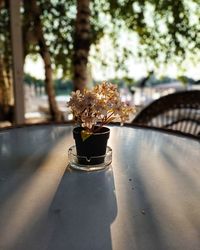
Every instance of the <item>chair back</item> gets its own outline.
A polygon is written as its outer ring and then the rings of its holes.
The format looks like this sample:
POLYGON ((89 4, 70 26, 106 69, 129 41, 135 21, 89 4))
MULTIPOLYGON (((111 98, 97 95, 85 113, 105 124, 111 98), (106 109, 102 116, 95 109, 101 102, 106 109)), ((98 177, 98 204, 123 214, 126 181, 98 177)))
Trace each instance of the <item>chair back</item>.
POLYGON ((132 122, 132 124, 137 124, 150 126, 171 129, 195 135, 200 135, 200 90, 192 90, 188 91, 178 92, 164 96, 156 100, 146 107, 136 116, 132 122))

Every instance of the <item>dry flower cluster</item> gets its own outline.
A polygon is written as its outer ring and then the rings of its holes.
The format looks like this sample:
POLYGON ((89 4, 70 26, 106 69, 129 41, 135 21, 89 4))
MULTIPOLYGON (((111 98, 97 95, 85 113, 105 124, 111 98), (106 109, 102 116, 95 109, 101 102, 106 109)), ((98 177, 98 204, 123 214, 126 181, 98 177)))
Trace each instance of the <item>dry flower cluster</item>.
POLYGON ((110 83, 104 82, 101 84, 96 86, 90 90, 86 90, 82 93, 79 91, 73 92, 70 100, 67 104, 68 107, 70 107, 73 113, 75 121, 81 125, 84 129, 90 133, 95 132, 95 127, 98 123, 99 128, 107 124, 115 119, 119 119, 122 124, 128 120, 130 113, 134 112, 134 108, 129 106, 121 101, 119 92, 116 86, 110 83))

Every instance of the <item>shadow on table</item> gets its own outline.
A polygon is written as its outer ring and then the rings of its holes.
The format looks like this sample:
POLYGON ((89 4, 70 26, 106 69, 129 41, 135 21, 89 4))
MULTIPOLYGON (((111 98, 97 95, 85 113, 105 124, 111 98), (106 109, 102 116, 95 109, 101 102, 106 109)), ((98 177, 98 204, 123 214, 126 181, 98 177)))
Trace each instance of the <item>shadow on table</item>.
POLYGON ((64 175, 56 194, 50 210, 49 215, 53 220, 51 225, 52 229, 51 236, 49 240, 48 250, 60 249, 77 249, 86 250, 93 249, 98 250, 102 249, 107 250, 112 250, 112 245, 110 227, 117 214, 117 208, 114 183, 112 170, 110 168, 109 170, 95 173, 85 173, 77 172, 67 173, 64 175))
MULTIPOLYGON (((122 170, 127 179, 131 178, 132 182, 129 182, 129 186, 124 192, 128 193, 126 203, 128 204, 127 213, 132 213, 134 216, 131 232, 132 233, 131 242, 133 249, 146 250, 163 249, 200 249, 199 234, 199 214, 198 209, 199 205, 198 194, 199 189, 198 174, 198 169, 189 165, 192 157, 194 163, 197 158, 197 150, 190 151, 190 158, 187 154, 187 147, 189 148, 191 144, 185 144, 185 147, 181 147, 182 140, 173 140, 173 137, 164 136, 154 133, 148 137, 141 138, 137 133, 134 138, 135 142, 131 149, 126 151, 126 159, 119 163, 119 166, 127 166, 122 170), (133 151, 135 157, 131 158, 133 151), (141 139, 137 141, 137 135, 141 139), (163 142, 160 147, 159 141, 163 142), (134 198, 129 200, 130 195, 134 198), (149 156, 148 158, 143 155, 149 156), (133 187, 132 191, 130 187, 133 187)), ((124 142, 124 144, 131 144, 128 137, 124 142)), ((195 167, 199 164, 196 162, 195 167)), ((132 249, 130 248, 122 248, 125 249, 132 249)))
POLYGON ((45 235, 48 222, 47 214, 55 193, 66 168, 67 156, 66 158, 67 144, 70 139, 70 128, 64 127, 60 128, 42 127, 38 129, 30 128, 12 130, 1 134, 0 139, 1 150, 0 151, 0 249, 12 250, 45 249, 45 235))
MULTIPOLYGON (((67 164, 66 150, 71 142, 71 134, 68 128, 57 129, 55 130, 44 128, 39 131, 35 136, 27 130, 23 136, 18 133, 13 140, 13 144, 9 144, 10 148, 5 148, 5 152, 2 157, 5 161, 5 166, 2 166, 1 176, 6 178, 1 184, 0 200, 2 201, 0 205, 0 249, 13 250, 49 250, 76 249, 81 250, 97 249, 112 250, 112 245, 110 229, 112 223, 116 217, 117 211, 113 173, 111 168, 105 171, 91 173, 73 172, 65 172, 67 164), (15 151, 17 163, 14 158, 10 158, 15 151)), ((11 134, 8 138, 4 138, 3 142, 11 139, 11 134)))
POLYGON ((68 131, 64 128, 55 130, 49 127, 45 127, 38 130, 34 131, 34 126, 32 129, 27 127, 19 129, 14 129, 4 133, 0 138, 0 180, 0 209, 3 204, 9 199, 16 194, 17 191, 32 178, 49 156, 49 153, 60 143, 61 139, 68 135, 68 131))

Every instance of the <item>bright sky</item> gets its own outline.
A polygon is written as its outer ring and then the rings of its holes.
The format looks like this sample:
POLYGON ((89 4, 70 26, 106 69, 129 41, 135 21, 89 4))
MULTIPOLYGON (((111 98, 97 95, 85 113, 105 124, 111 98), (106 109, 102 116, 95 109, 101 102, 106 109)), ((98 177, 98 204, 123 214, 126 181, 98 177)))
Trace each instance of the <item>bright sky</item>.
MULTIPOLYGON (((120 77, 120 72, 116 73, 112 65, 107 67, 106 69, 101 69, 103 68, 99 65, 101 64, 97 62, 93 64, 92 63, 91 70, 94 80, 104 80, 113 78, 118 77, 120 77)), ((26 60, 25 67, 24 69, 26 73, 28 73, 35 77, 40 79, 44 79, 44 68, 43 61, 39 57, 37 61, 33 61, 29 56, 26 60)), ((142 77, 146 76, 148 70, 146 65, 142 63, 136 62, 135 63, 134 59, 128 62, 129 66, 129 77, 132 77, 137 80, 141 78, 142 77)), ((195 79, 200 79, 200 63, 196 65, 192 65, 192 64, 193 63, 189 62, 185 64, 187 68, 184 74, 195 79)), ((176 65, 172 65, 167 67, 162 66, 156 72, 158 76, 166 75, 172 77, 176 77, 179 73, 179 71, 176 65)), ((59 78, 62 75, 58 75, 59 78)))
MULTIPOLYGON (((105 37, 100 44, 100 53, 97 57, 101 60, 102 58, 107 63, 107 67, 102 67, 101 63, 95 59, 91 56, 90 59, 90 65, 91 73, 93 79, 98 81, 105 80, 113 78, 120 78, 124 76, 124 72, 121 70, 115 71, 114 66, 113 55, 115 52, 112 46, 111 42, 108 37, 105 37)), ((192 78, 196 79, 200 79, 200 63, 193 65, 191 61, 185 61, 183 65, 185 69, 183 73, 178 65, 172 64, 168 66, 160 65, 160 67, 155 70, 156 76, 163 76, 163 75, 172 77, 176 77, 179 75, 185 75, 192 78)), ((143 63, 135 58, 131 57, 126 62, 128 70, 128 77, 138 80, 142 77, 146 76, 148 71, 152 70, 151 65, 147 65, 143 63)), ((37 78, 44 79, 44 67, 43 62, 41 58, 39 58, 35 61, 32 60, 31 57, 27 57, 24 70, 28 73, 37 78)), ((130 49, 132 45, 137 43, 133 36, 130 40, 130 37, 124 35, 120 38, 120 42, 122 46, 128 46, 130 49)), ((97 53, 94 47, 91 47, 91 55, 94 55, 97 53)), ((58 73, 57 77, 62 77, 62 73, 58 73)), ((132 49, 136 51, 136 46, 132 49)), ((120 58, 120 51, 119 56, 120 58)))

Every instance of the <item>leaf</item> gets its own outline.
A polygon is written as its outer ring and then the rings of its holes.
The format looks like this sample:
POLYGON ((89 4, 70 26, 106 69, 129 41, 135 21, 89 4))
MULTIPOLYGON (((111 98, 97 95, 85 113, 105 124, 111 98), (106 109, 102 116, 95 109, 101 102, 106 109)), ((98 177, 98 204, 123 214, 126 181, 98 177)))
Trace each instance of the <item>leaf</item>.
POLYGON ((83 141, 83 142, 92 135, 92 133, 84 130, 82 130, 81 133, 81 137, 83 141))

